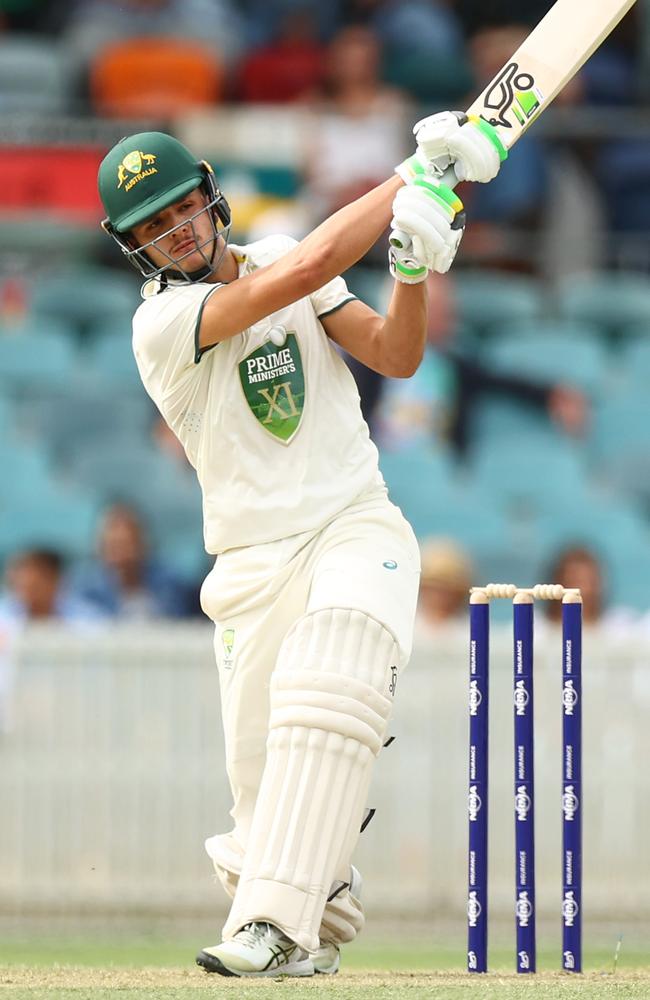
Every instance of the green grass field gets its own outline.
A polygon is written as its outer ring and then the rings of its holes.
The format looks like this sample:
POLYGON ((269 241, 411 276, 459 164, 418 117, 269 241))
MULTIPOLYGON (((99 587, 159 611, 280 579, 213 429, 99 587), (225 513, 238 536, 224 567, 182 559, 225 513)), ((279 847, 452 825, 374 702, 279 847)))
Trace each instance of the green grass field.
POLYGON ((424 937, 400 932, 399 940, 385 934, 370 935, 346 949, 343 970, 338 976, 307 979, 249 981, 209 976, 193 964, 194 953, 205 940, 185 930, 175 937, 138 932, 130 935, 109 930, 99 933, 48 936, 42 933, 11 933, 0 936, 0 1000, 178 1000, 201 1000, 218 994, 243 1000, 278 996, 278 990, 289 991, 292 1000, 301 1000, 327 994, 338 1000, 425 1000, 515 1000, 533 996, 542 1000, 605 1000, 609 998, 650 998, 650 946, 645 945, 645 933, 632 933, 622 947, 617 969, 613 972, 614 935, 605 931, 585 954, 585 974, 573 977, 556 971, 558 959, 556 949, 541 948, 538 957, 539 972, 536 976, 517 977, 512 971, 512 952, 499 941, 490 953, 493 971, 486 976, 469 976, 463 972, 462 940, 452 939, 434 942, 424 937))

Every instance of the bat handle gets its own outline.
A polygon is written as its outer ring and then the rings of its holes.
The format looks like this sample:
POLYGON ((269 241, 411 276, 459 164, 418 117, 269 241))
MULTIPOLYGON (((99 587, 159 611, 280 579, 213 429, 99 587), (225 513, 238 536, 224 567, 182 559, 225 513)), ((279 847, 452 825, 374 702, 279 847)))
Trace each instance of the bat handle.
MULTIPOLYGON (((410 236, 402 230, 392 230, 389 240, 390 245, 400 250, 409 251, 411 247, 412 243, 410 236)), ((459 183, 453 164, 451 164, 444 172, 439 179, 439 182, 452 189, 459 183)))

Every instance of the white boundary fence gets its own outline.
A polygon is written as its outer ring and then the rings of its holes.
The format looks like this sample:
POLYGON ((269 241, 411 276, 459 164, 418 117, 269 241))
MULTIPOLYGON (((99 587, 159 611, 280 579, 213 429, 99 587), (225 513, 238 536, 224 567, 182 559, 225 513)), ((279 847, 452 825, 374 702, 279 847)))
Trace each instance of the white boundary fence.
MULTIPOLYGON (((224 776, 219 700, 210 626, 125 628, 79 634, 48 628, 23 635, 12 654, 15 671, 9 729, 0 740, 0 912, 134 912, 204 914, 224 905, 202 846, 204 837, 229 828, 229 793, 224 776)), ((398 682, 392 746, 381 753, 369 803, 378 813, 361 839, 357 855, 369 909, 389 915, 412 913, 460 916, 466 899, 467 783, 467 629, 444 632, 433 648, 416 647, 410 666, 398 682)), ((650 917, 650 642, 625 643, 593 633, 584 637, 584 907, 587 915, 613 919, 650 917)), ((536 644, 536 718, 538 905, 543 914, 558 913, 560 894, 560 702, 560 639, 545 629, 536 644)), ((491 707, 490 899, 495 916, 512 913, 514 870, 513 845, 511 643, 507 627, 493 628, 491 707)))

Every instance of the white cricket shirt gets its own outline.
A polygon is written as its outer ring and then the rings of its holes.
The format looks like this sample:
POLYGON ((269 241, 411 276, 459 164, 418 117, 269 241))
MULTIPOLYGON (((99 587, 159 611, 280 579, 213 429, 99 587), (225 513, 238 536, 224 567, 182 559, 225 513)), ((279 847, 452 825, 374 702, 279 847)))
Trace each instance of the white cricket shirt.
MULTIPOLYGON (((133 346, 138 368, 146 390, 181 443, 198 476, 203 496, 204 538, 207 551, 216 554, 227 549, 267 542, 321 527, 354 500, 368 493, 386 492, 378 467, 378 456, 361 413, 358 393, 351 373, 328 338, 319 320, 353 298, 342 279, 337 277, 320 290, 276 312, 237 335, 199 353, 197 349, 197 334, 203 305, 221 286, 207 283, 171 284, 161 291, 157 280, 145 284, 144 299, 133 320, 133 346)), ((231 246, 239 265, 239 277, 274 261, 296 244, 287 236, 271 236, 244 247, 231 246)))

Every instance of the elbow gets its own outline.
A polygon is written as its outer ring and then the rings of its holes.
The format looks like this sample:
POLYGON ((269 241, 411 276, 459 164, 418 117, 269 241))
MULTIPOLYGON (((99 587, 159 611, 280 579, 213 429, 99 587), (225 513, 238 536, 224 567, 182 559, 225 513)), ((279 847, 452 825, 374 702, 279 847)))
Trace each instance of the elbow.
POLYGON ((406 379, 412 377, 416 372, 422 359, 422 354, 408 357, 393 358, 390 364, 386 366, 386 370, 382 374, 392 378, 401 379, 406 379))

